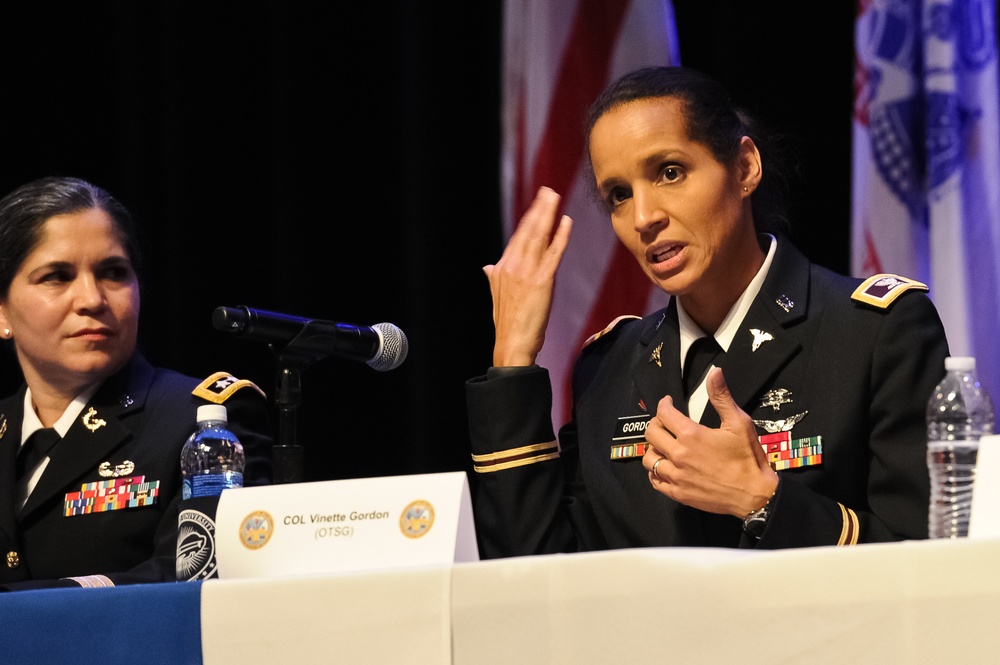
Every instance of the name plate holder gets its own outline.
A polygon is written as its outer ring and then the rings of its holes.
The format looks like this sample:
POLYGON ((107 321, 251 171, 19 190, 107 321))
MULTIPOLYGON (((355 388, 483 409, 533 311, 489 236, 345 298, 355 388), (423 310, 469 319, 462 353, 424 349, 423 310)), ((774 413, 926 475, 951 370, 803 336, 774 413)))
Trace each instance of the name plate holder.
POLYGON ((286 484, 225 490, 220 497, 216 517, 216 553, 220 579, 280 577, 411 567, 474 561, 479 559, 468 481, 463 471, 286 484))

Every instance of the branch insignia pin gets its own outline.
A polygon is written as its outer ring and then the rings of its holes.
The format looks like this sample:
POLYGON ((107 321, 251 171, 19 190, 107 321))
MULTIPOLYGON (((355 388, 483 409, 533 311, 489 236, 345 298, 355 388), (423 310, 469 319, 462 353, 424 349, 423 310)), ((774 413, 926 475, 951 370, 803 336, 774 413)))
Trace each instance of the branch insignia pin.
POLYGON ((82 418, 82 422, 85 427, 93 433, 107 424, 106 421, 98 417, 95 407, 90 407, 86 414, 82 418))
POLYGON ((752 344, 751 350, 754 352, 760 348, 763 343, 775 339, 771 333, 755 328, 751 328, 750 331, 754 338, 752 344))
POLYGON ((663 342, 660 342, 654 349, 651 354, 649 360, 650 363, 655 363, 658 367, 662 367, 661 357, 661 353, 663 342))
POLYGON ((787 295, 783 294, 775 301, 786 313, 790 312, 793 307, 794 309, 795 303, 787 295))

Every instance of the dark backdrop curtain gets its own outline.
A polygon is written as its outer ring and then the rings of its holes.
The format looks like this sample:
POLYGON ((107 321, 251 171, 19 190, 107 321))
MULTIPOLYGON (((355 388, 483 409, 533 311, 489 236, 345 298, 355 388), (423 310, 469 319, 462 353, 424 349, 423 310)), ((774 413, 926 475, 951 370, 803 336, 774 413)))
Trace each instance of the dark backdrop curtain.
MULTIPOLYGON (((225 336, 211 327, 211 313, 217 305, 245 305, 314 318, 368 325, 387 320, 400 326, 410 339, 410 355, 400 369, 380 374, 360 363, 328 358, 305 369, 298 432, 306 451, 306 480, 313 480, 469 469, 463 381, 486 370, 492 353, 491 306, 482 267, 501 255, 499 199, 500 3, 377 2, 121 3, 6 3, 0 11, 0 189, 4 193, 29 180, 51 174, 80 176, 106 188, 130 208, 141 229, 145 259, 141 346, 152 362, 200 377, 222 369, 256 382, 273 397, 277 366, 266 346, 225 336)), ((789 136, 801 174, 792 199, 797 242, 813 259, 844 272, 848 266, 853 3, 791 3, 674 0, 683 63, 709 71, 726 83, 740 102, 789 136)), ((11 352, 0 353, 0 396, 12 392, 21 380, 11 352)))

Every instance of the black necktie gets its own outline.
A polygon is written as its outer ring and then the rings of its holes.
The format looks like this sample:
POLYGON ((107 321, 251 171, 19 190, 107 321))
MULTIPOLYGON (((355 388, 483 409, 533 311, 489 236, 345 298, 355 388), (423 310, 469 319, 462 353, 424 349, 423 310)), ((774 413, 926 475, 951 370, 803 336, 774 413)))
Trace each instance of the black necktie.
POLYGON ((704 377, 709 367, 722 350, 713 336, 709 335, 696 339, 688 349, 684 365, 683 380, 685 395, 689 398, 704 377))
POLYGON ((53 447, 61 438, 57 431, 53 428, 46 428, 35 431, 22 446, 18 453, 16 465, 16 472, 19 483, 23 483, 27 480, 26 476, 45 458, 53 447))

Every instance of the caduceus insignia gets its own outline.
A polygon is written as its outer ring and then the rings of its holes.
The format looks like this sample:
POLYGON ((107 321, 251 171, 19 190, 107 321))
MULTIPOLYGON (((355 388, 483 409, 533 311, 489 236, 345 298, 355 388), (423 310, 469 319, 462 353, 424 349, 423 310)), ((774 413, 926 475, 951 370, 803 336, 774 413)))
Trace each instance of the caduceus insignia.
POLYGON ((661 358, 661 352, 663 344, 661 341, 654 349, 650 356, 649 361, 651 363, 655 363, 658 367, 662 367, 661 358))
POLYGON ((106 421, 98 417, 95 407, 90 407, 87 413, 82 418, 83 425, 89 430, 93 432, 106 425, 106 421))
POLYGON ((764 342, 774 340, 774 336, 770 333, 759 329, 753 328, 749 330, 753 336, 752 348, 751 349, 754 353, 764 342))
POLYGON ((807 415, 808 411, 806 411, 787 418, 776 420, 754 419, 753 422, 758 426, 770 433, 774 433, 791 431, 793 427, 807 415))

